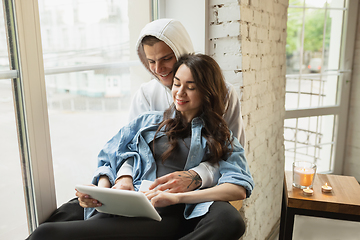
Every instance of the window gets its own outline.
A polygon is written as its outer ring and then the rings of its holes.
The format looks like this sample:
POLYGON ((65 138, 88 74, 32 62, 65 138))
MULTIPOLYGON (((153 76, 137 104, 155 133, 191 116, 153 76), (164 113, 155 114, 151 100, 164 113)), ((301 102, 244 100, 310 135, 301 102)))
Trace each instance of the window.
POLYGON ((81 183, 90 183, 92 175, 97 165, 97 155, 107 141, 124 125, 128 122, 128 112, 132 95, 142 82, 150 80, 150 76, 142 67, 138 61, 131 59, 131 52, 135 52, 134 46, 139 32, 130 32, 136 21, 140 21, 144 24, 150 20, 149 15, 141 15, 132 9, 132 5, 126 0, 113 1, 93 0, 64 1, 46 0, 39 2, 39 8, 41 35, 46 36, 51 29, 52 35, 47 37, 48 41, 42 43, 45 72, 45 79, 50 129, 52 156, 54 166, 55 186, 58 206, 75 197, 74 185, 81 183), (139 68, 142 75, 134 74, 135 68, 139 68))
POLYGON ((305 0, 290 0, 288 12, 286 58, 287 58, 286 93, 286 111, 284 127, 285 151, 285 169, 290 170, 293 160, 305 160, 317 163, 319 172, 328 172, 341 173, 345 134, 349 91, 349 81, 351 69, 352 53, 351 48, 354 35, 351 31, 354 26, 346 24, 346 20, 352 16, 353 12, 351 8, 355 1, 335 0, 319 0, 315 1, 305 0))
POLYGON ((1 159, 8 159, 1 169, 3 184, 8 173, 12 175, 12 189, 4 185, 3 192, 12 196, 1 201, 12 201, 1 203, 5 206, 15 206, 7 208, 13 211, 7 215, 16 216, 15 223, 9 218, 0 225, 0 238, 13 239, 24 239, 28 233, 26 224, 32 230, 41 222, 46 219, 56 206, 74 197, 74 185, 80 183, 89 183, 97 162, 96 157, 105 142, 111 138, 128 119, 127 115, 131 97, 142 82, 150 80, 150 76, 139 63, 136 56, 134 46, 141 28, 150 20, 150 3, 141 1, 142 8, 138 8, 140 1, 112 0, 74 1, 37 0, 27 1, 4 1, 4 14, 0 11, 0 110, 2 123, 0 127, 1 135, 1 144, 5 140, 6 151, 1 151, 1 159), (113 89, 107 87, 107 79, 110 79, 113 89), (16 126, 18 130, 19 148, 16 139, 16 126), (7 52, 10 52, 10 65, 8 58, 7 52), (17 108, 13 108, 13 97, 17 108), (21 162, 23 171, 21 175, 21 162))

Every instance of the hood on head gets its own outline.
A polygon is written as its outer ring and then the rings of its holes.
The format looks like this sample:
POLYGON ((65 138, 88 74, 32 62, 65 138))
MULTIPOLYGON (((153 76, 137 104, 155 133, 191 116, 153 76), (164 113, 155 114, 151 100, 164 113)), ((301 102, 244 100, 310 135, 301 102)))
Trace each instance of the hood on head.
POLYGON ((193 46, 189 35, 183 25, 179 21, 172 19, 158 19, 147 24, 142 30, 139 37, 136 45, 137 53, 141 62, 150 73, 156 77, 149 68, 147 60, 141 44, 142 39, 146 36, 150 35, 155 37, 164 42, 171 48, 175 55, 177 60, 183 55, 194 52, 193 46))

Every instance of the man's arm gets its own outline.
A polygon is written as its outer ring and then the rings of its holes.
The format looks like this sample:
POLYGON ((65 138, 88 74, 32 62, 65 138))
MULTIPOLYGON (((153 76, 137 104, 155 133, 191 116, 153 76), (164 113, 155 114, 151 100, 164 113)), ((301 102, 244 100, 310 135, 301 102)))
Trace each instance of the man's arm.
MULTIPOLYGON (((174 193, 179 192, 185 192, 194 190, 198 188, 204 188, 208 187, 215 186, 220 176, 218 166, 214 166, 207 162, 201 162, 200 165, 187 171, 178 171, 168 174, 156 179, 152 185, 150 185, 150 190, 158 187, 159 190, 164 190, 168 189, 169 191, 174 193)), ((122 165, 117 174, 117 179, 115 180, 115 184, 113 188, 131 190, 133 190, 133 186, 129 184, 129 178, 124 178, 126 175, 132 179, 132 166, 133 162, 129 160, 122 165)))
POLYGON ((198 166, 187 171, 179 171, 171 173, 156 179, 153 184, 148 188, 151 190, 155 188, 163 191, 168 189, 169 192, 174 193, 186 192, 201 188, 211 187, 216 185, 220 175, 218 166, 214 166, 211 164, 206 162, 202 162, 198 166))
POLYGON ((245 147, 246 140, 245 137, 245 129, 242 117, 241 110, 241 104, 237 94, 234 88, 231 84, 227 83, 228 93, 229 93, 228 106, 227 110, 223 117, 227 123, 229 128, 232 132, 234 136, 235 137, 236 137, 242 146, 245 147))

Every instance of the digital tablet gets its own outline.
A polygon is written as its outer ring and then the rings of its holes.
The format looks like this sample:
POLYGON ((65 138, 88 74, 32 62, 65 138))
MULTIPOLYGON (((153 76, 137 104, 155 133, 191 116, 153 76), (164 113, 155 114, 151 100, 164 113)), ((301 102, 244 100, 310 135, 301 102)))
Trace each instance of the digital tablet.
POLYGON ((161 217, 144 194, 140 192, 126 190, 122 190, 107 188, 103 188, 91 186, 80 185, 76 185, 76 189, 80 192, 90 195, 90 197, 95 199, 102 203, 102 206, 94 208, 98 211, 105 213, 123 216, 132 217, 147 217, 161 222, 161 217))

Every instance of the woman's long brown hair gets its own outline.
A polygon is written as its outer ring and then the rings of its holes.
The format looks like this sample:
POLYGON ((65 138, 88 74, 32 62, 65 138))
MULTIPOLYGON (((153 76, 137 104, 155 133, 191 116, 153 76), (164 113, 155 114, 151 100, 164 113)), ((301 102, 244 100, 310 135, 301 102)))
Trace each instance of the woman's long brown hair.
MULTIPOLYGON (((175 74, 179 67, 183 64, 189 68, 198 90, 201 95, 202 101, 202 107, 198 114, 205 123, 201 134, 206 138, 210 154, 207 161, 214 163, 219 161, 230 152, 229 145, 232 145, 231 135, 226 122, 222 117, 226 110, 228 97, 228 93, 222 72, 219 66, 215 60, 209 56, 201 54, 189 54, 181 57, 172 69, 175 74)), ((171 107, 164 112, 164 119, 160 124, 157 132, 161 130, 165 132, 169 141, 169 148, 163 153, 162 158, 164 162, 178 146, 178 140, 186 137, 191 134, 191 124, 183 120, 180 112, 176 110, 174 103, 171 107)))

